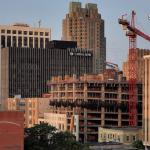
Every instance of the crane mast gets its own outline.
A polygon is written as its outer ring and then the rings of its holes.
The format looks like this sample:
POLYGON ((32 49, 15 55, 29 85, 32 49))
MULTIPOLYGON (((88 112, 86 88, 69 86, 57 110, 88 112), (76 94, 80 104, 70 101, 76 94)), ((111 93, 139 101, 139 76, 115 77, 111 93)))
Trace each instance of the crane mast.
MULTIPOLYGON (((137 81, 136 76, 137 78, 136 71, 137 73, 136 68, 137 51, 136 48, 136 33, 135 33, 132 31, 128 31, 126 35, 129 37, 129 99, 128 103, 129 119, 129 125, 132 126, 136 126, 137 124, 137 107, 136 109, 137 102, 136 85, 137 81)), ((132 12, 131 27, 134 28, 135 28, 135 13, 133 10, 132 12)))
POLYGON ((135 15, 136 15, 135 11, 132 11, 132 15, 131 22, 129 22, 125 19, 123 18, 124 14, 121 19, 118 20, 119 24, 121 24, 126 31, 127 29, 126 36, 130 37, 129 38, 129 72, 129 82, 128 80, 129 86, 129 99, 128 103, 129 119, 129 125, 132 126, 136 126, 137 124, 137 93, 136 89, 137 77, 137 67, 137 50, 136 43, 137 35, 141 36, 143 38, 148 41, 150 41, 150 36, 148 35, 147 35, 135 27, 135 15))

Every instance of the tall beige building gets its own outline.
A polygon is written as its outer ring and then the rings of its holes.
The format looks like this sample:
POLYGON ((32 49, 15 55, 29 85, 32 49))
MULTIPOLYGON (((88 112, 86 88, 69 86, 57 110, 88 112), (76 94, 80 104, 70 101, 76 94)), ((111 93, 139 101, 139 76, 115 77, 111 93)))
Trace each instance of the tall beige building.
POLYGON ((77 46, 84 49, 85 48, 90 49, 94 51, 94 57, 93 68, 95 73, 99 73, 103 71, 105 69, 106 53, 106 39, 104 35, 104 21, 98 11, 97 4, 87 3, 83 9, 80 2, 71 2, 70 5, 69 9, 69 13, 67 13, 65 19, 63 19, 62 32, 62 40, 75 41, 77 41, 77 46))
POLYGON ((51 33, 50 29, 46 28, 38 28, 32 27, 27 24, 19 23, 14 23, 16 24, 8 25, 0 25, 0 42, 2 47, 22 47, 39 48, 45 48, 48 43, 49 40, 50 42, 51 37, 51 33))
POLYGON ((144 56, 144 73, 145 71, 144 76, 144 104, 143 102, 144 108, 143 112, 144 118, 143 122, 144 126, 143 124, 144 130, 144 142, 145 148, 146 150, 150 150, 150 55, 146 55, 148 56, 144 56))
MULTIPOLYGON (((144 70, 143 72, 144 65, 144 61, 143 56, 145 55, 149 55, 150 54, 150 50, 146 49, 137 49, 137 57, 136 66, 137 70, 136 68, 137 72, 136 71, 137 76, 137 80, 139 81, 142 81, 143 83, 144 75, 144 70)), ((123 67, 122 65, 123 71, 124 77, 125 75, 128 81, 129 77, 129 55, 127 59, 124 63, 123 61, 123 67)))
MULTIPOLYGON (((51 31, 49 28, 33 27, 23 23, 13 23, 15 24, 7 25, 0 25, 0 71, 1 69, 0 78, 0 104, 3 109, 4 109, 5 104, 4 103, 6 97, 8 97, 8 92, 9 94, 8 87, 8 81, 7 83, 9 76, 8 78, 9 70, 9 66, 8 64, 10 56, 14 55, 12 54, 8 54, 8 51, 5 51, 6 49, 3 50, 2 48, 11 47, 21 47, 40 48, 46 48, 51 38, 51 31)), ((15 55, 15 56, 19 57, 16 55, 15 55)))

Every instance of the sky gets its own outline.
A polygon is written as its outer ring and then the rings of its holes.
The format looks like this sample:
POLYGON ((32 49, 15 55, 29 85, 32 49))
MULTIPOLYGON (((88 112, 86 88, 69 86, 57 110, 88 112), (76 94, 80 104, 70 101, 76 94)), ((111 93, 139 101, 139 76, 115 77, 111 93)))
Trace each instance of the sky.
MULTIPOLYGON (((128 39, 125 34, 121 27, 118 23, 118 18, 124 14, 128 14, 126 18, 130 20, 130 14, 132 10, 135 10, 137 15, 136 18, 136 26, 141 30, 150 36, 150 20, 148 20, 148 15, 150 15, 150 0, 73 0, 76 1, 82 2, 82 6, 84 7, 85 3, 96 3, 98 6, 99 12, 105 21, 105 36, 107 41, 106 48, 107 61, 119 64, 121 70, 122 62, 126 60, 128 52, 128 39)), ((51 28, 52 32, 52 40, 57 40, 61 39, 62 27, 62 20, 65 16, 69 9, 69 2, 72 0, 0 0, 0 24, 11 24, 17 22, 26 23, 32 26, 38 27, 38 21, 42 19, 41 27, 51 28)), ((140 48, 150 49, 150 42, 138 37, 137 43, 137 47, 140 48)))

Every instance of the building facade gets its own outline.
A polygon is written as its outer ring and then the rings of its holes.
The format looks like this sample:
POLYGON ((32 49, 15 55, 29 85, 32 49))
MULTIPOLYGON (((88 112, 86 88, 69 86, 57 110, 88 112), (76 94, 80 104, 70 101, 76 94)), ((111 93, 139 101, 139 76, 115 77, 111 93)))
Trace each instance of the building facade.
MULTIPOLYGON (((144 70, 143 72, 144 65, 144 61, 143 56, 148 55, 150 54, 150 50, 146 49, 137 49, 137 53, 136 51, 137 55, 136 62, 136 66, 137 70, 136 68, 137 72, 136 73, 137 77, 137 81, 145 82, 144 81, 144 70)), ((123 73, 127 80, 129 79, 129 57, 128 55, 127 61, 123 62, 123 67, 122 65, 123 71, 123 73)))
POLYGON ((38 123, 38 118, 40 117, 44 117, 44 112, 47 112, 49 107, 49 99, 47 98, 22 98, 17 97, 13 98, 8 98, 7 102, 7 106, 8 110, 17 111, 17 110, 25 112, 24 113, 24 127, 31 127, 36 124, 38 123))
MULTIPOLYGON (((52 78, 52 80, 48 82, 50 89, 50 107, 51 113, 66 114, 67 112, 67 129, 76 135, 78 140, 84 142, 98 142, 98 126, 105 127, 103 126, 114 127, 125 127, 129 126, 128 100, 129 99, 128 90, 128 82, 124 80, 113 80, 105 79, 102 74, 98 75, 85 75, 78 78, 76 76, 72 77, 66 76, 63 80, 59 77, 52 78)), ((137 94, 136 92, 137 100, 137 109, 138 107, 137 114, 137 127, 142 127, 142 84, 137 82, 137 94)))
POLYGON ((10 149, 15 150, 24 150, 24 125, 23 127, 24 121, 24 116, 23 118, 24 113, 19 111, 0 111, 0 150, 6 150, 10 149))
POLYGON ((70 75, 77 74, 77 76, 81 75, 85 73, 92 73, 93 53, 91 52, 92 51, 75 48, 58 49, 58 48, 47 49, 25 48, 17 48, 13 47, 15 48, 5 48, 1 50, 2 61, 1 72, 1 83, 4 83, 0 86, 3 91, 1 93, 1 98, 4 99, 9 97, 13 97, 16 95, 21 95, 22 98, 37 97, 42 97, 42 93, 43 94, 48 92, 47 81, 53 76, 62 76, 62 77, 67 74, 70 75))
POLYGON ((62 30, 62 40, 75 41, 77 41, 77 47, 81 48, 85 48, 90 49, 93 51, 94 55, 93 63, 94 73, 98 73, 102 72, 105 68, 106 56, 106 39, 104 35, 104 21, 101 17, 101 14, 98 13, 98 9, 96 4, 89 3, 85 5, 85 9, 84 7, 83 9, 80 2, 70 2, 69 13, 67 13, 65 19, 63 19, 62 30))
POLYGON ((39 117, 38 120, 38 124, 42 123, 44 123, 42 122, 47 123, 57 128, 58 130, 63 131, 67 131, 67 114, 58 114, 50 113, 46 112, 48 113, 44 113, 44 117, 39 117))
POLYGON ((122 128, 105 128, 99 127, 99 133, 98 142, 115 142, 122 143, 126 145, 130 145, 135 141, 144 139, 141 137, 143 137, 142 134, 142 128, 134 128, 130 127, 122 128))
POLYGON ((50 41, 51 37, 51 30, 47 28, 39 28, 31 27, 27 24, 19 23, 14 23, 16 24, 8 25, 0 25, 0 39, 1 47, 22 47, 39 48, 46 48, 49 41, 50 41))
POLYGON ((144 104, 143 109, 144 109, 143 111, 144 115, 143 113, 144 117, 143 121, 144 133, 144 142, 145 148, 146 150, 150 150, 150 86, 149 88, 150 84, 150 55, 146 55, 148 56, 144 56, 144 99, 143 106, 144 104))

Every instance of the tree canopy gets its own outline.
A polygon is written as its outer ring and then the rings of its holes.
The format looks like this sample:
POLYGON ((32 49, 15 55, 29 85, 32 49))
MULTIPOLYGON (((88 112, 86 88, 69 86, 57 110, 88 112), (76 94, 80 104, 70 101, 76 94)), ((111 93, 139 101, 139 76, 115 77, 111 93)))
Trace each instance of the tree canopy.
POLYGON ((41 123, 43 124, 35 125, 34 127, 28 128, 25 129, 24 149, 27 150, 89 150, 89 147, 86 145, 80 143, 76 141, 74 135, 68 132, 63 132, 59 131, 54 127, 45 123, 41 123))
POLYGON ((142 141, 140 140, 136 140, 138 141, 134 141, 132 144, 133 147, 140 149, 144 149, 144 146, 142 141))

